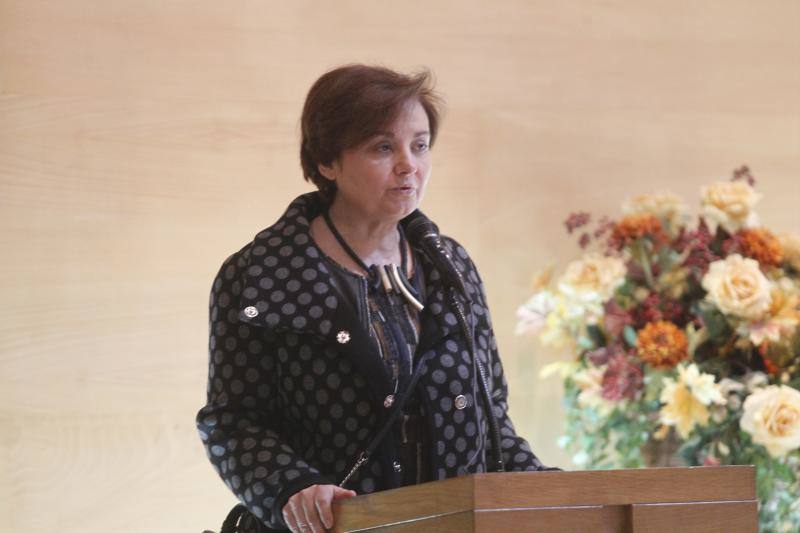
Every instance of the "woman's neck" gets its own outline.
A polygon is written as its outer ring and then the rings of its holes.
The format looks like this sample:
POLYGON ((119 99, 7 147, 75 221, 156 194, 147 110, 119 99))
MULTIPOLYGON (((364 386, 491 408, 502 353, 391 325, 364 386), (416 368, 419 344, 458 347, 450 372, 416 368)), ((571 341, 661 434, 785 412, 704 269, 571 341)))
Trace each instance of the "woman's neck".
POLYGON ((350 207, 335 202, 330 207, 329 214, 336 228, 348 244, 366 264, 375 264, 398 263, 400 259, 398 244, 399 235, 397 229, 398 220, 383 218, 371 218, 350 207))

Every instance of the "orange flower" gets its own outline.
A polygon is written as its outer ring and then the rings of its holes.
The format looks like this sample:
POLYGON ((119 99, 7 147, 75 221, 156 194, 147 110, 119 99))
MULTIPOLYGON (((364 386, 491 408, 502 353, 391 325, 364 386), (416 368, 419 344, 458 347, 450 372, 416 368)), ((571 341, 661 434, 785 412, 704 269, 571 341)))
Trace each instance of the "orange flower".
POLYGON ((612 242, 620 246, 630 243, 640 238, 646 237, 650 237, 659 242, 663 241, 666 237, 663 231, 662 225, 659 219, 655 216, 651 214, 631 214, 622 218, 615 224, 611 238, 612 242))
POLYGON ((688 341, 685 333, 674 324, 667 321, 649 322, 638 334, 637 345, 638 356, 645 362, 656 368, 668 369, 673 367, 678 363, 688 357, 688 341))
POLYGON ((740 231, 738 235, 743 255, 757 260, 763 267, 780 265, 783 260, 783 250, 779 240, 768 230, 763 228, 747 228, 740 231))

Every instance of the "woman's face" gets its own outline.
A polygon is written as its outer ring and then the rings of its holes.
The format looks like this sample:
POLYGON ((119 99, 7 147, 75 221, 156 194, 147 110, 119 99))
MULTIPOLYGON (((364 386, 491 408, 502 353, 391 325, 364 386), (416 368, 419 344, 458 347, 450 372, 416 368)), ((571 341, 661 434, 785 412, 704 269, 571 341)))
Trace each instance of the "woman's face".
POLYGON ((394 121, 383 131, 371 137, 357 147, 344 150, 338 159, 330 166, 320 165, 319 169, 323 176, 336 182, 337 188, 333 202, 370 220, 399 220, 416 209, 423 196, 431 168, 429 121, 426 112, 419 102, 415 101, 405 106, 394 121))

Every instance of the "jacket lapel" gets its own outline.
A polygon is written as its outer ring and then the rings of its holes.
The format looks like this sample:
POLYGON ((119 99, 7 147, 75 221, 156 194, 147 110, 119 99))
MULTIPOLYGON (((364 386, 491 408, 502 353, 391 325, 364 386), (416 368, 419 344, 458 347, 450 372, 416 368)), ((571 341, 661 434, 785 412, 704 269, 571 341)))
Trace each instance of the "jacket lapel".
POLYGON ((309 221, 321 213, 322 205, 317 193, 310 193, 301 196, 291 203, 287 210, 277 223, 258 234, 250 245, 239 305, 239 320, 278 333, 294 333, 319 337, 327 344, 336 346, 351 359, 366 377, 374 394, 382 399, 390 388, 389 375, 367 331, 359 322, 356 310, 344 299, 339 297, 339 291, 319 248, 315 244, 309 233, 309 221))
MULTIPOLYGON (((359 321, 357 311, 344 299, 339 297, 339 291, 321 252, 310 236, 310 221, 322 213, 323 205, 317 192, 302 195, 295 199, 276 223, 258 234, 249 247, 239 306, 239 320, 277 333, 294 333, 319 337, 329 344, 335 345, 354 362, 361 372, 367 377, 374 394, 381 400, 391 389, 390 376, 368 332, 359 321)), ((418 353, 423 353, 457 330, 459 325, 439 271, 422 250, 416 248, 417 268, 422 268, 424 280, 424 308, 420 315, 421 332, 418 353)))

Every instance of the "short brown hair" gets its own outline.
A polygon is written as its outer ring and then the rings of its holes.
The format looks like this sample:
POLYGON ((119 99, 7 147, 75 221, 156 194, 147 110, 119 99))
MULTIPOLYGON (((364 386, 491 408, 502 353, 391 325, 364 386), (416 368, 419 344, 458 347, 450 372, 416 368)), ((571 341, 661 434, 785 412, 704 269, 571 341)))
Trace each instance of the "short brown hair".
POLYGON ((419 101, 428 116, 430 135, 430 147, 434 144, 440 120, 441 97, 434 92, 432 76, 426 69, 412 75, 405 75, 384 67, 352 64, 336 68, 326 73, 313 84, 307 96, 301 118, 302 136, 300 154, 304 178, 316 185, 325 201, 330 202, 335 194, 336 184, 320 174, 318 168, 320 164, 328 166, 338 159, 343 150, 357 146, 392 122, 406 103, 415 100, 419 101))

